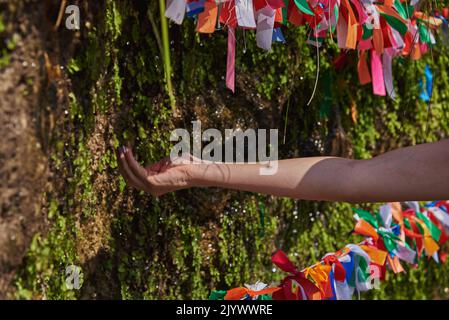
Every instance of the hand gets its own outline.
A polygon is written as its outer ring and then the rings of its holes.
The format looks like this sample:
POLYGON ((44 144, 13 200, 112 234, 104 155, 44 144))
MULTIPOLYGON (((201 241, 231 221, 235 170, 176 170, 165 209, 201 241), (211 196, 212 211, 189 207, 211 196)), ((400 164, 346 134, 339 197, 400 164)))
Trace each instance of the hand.
POLYGON ((190 187, 192 179, 191 176, 191 164, 193 159, 191 156, 178 158, 172 161, 170 158, 166 158, 152 165, 143 168, 135 159, 131 149, 126 147, 120 147, 118 150, 118 163, 120 172, 126 181, 128 185, 140 190, 146 191, 154 196, 159 196, 169 192, 190 187))

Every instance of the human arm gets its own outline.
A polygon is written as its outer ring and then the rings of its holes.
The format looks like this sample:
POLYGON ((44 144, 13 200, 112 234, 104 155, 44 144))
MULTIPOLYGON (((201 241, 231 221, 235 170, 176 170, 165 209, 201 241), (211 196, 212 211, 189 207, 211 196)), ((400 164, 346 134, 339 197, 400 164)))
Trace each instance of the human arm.
POLYGON ((266 164, 202 163, 174 163, 168 159, 146 168, 141 167, 134 158, 130 149, 119 152, 120 168, 123 175, 129 184, 139 189, 158 195, 184 188, 195 187, 216 187, 262 193, 277 196, 282 196, 300 199, 357 202, 371 202, 449 199, 449 139, 443 141, 398 149, 367 160, 356 160, 333 157, 315 157, 281 160, 270 165, 278 167, 273 175, 261 175, 260 171, 266 164))

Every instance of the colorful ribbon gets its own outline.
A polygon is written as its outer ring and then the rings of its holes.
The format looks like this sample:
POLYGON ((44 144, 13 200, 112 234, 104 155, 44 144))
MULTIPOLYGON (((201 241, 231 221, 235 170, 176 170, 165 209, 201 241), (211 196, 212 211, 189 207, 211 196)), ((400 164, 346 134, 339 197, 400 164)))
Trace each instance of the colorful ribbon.
POLYGON ((237 28, 255 30, 257 45, 267 51, 271 49, 273 42, 286 42, 281 30, 289 23, 298 26, 309 26, 312 30, 306 43, 320 47, 325 39, 336 32, 338 45, 341 49, 358 49, 360 60, 358 66, 359 77, 361 85, 372 82, 374 94, 383 96, 387 94, 394 99, 395 97, 392 72, 392 59, 396 56, 409 56, 413 59, 419 59, 435 42, 434 31, 440 27, 447 33, 447 21, 444 15, 448 8, 443 9, 443 15, 437 12, 433 17, 418 10, 418 1, 413 1, 409 4, 398 0, 385 0, 381 1, 367 0, 196 0, 167 0, 166 16, 177 24, 181 24, 185 16, 196 19, 196 30, 201 33, 210 33, 221 29, 222 24, 229 29, 227 36, 233 38, 228 43, 227 75, 226 80, 228 88, 234 91, 235 45, 235 32, 237 28), (366 51, 370 51, 371 76, 366 64, 366 51))
POLYGON ((424 257, 433 258, 437 263, 446 261, 446 254, 438 250, 449 238, 449 201, 437 201, 428 203, 421 208, 417 202, 407 202, 408 209, 403 210, 400 203, 391 203, 381 206, 379 211, 373 215, 366 211, 354 208, 355 216, 357 222, 353 232, 366 237, 360 244, 349 244, 339 251, 327 254, 316 264, 300 271, 283 251, 279 250, 272 255, 272 262, 280 269, 288 274, 277 286, 269 287, 259 282, 252 286, 247 285, 227 291, 213 291, 209 299, 245 300, 250 299, 298 300, 343 300, 352 299, 354 292, 363 292, 375 288, 379 281, 384 281, 387 268, 396 273, 404 271, 400 260, 416 266, 424 257))

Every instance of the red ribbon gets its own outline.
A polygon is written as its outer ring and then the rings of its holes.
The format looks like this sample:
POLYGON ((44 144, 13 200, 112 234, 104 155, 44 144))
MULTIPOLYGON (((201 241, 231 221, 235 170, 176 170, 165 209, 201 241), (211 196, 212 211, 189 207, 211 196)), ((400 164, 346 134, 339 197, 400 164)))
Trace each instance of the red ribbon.
POLYGON ((302 294, 299 288, 293 290, 294 281, 301 287, 309 300, 317 299, 321 298, 320 290, 309 280, 305 277, 304 273, 298 270, 283 251, 279 250, 272 255, 272 262, 279 268, 283 271, 292 274, 282 280, 280 286, 282 289, 273 293, 273 300, 302 300, 302 294))
POLYGON ((346 277, 346 271, 342 264, 338 259, 335 254, 333 254, 327 256, 323 258, 323 262, 327 265, 334 266, 334 279, 340 282, 344 282, 346 277))
POLYGON ((237 26, 237 18, 235 8, 235 0, 230 0, 230 1, 223 3, 221 10, 220 17, 220 23, 222 23, 226 25, 231 28, 236 28, 237 26))
POLYGON ((273 263, 283 271, 289 273, 293 274, 297 276, 301 275, 302 273, 298 271, 294 264, 290 261, 288 257, 282 250, 278 250, 273 254, 271 259, 273 263))
POLYGON ((438 244, 441 245, 443 244, 449 239, 447 234, 446 233, 444 228, 441 223, 434 215, 431 211, 428 211, 427 213, 429 218, 437 227, 440 231, 441 233, 440 237, 438 241, 438 244))
POLYGON ((412 230, 410 230, 404 227, 405 234, 409 237, 414 238, 416 243, 417 248, 418 260, 421 256, 422 252, 424 248, 423 243, 423 237, 420 233, 420 231, 414 219, 415 219, 415 213, 413 209, 408 209, 403 213, 404 217, 407 217, 410 224, 412 230))

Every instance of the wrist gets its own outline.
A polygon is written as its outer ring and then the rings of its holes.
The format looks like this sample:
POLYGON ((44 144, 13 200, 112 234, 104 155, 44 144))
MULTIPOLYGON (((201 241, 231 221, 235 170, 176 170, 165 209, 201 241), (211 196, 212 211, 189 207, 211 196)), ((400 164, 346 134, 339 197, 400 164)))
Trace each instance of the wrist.
POLYGON ((188 186, 191 187, 196 187, 201 186, 201 180, 200 182, 201 173, 201 169, 198 167, 202 166, 201 164, 193 163, 186 165, 186 181, 188 186))
POLYGON ((208 187, 213 186, 214 171, 216 170, 216 165, 214 165, 203 163, 194 163, 188 165, 188 185, 192 187, 208 187))

